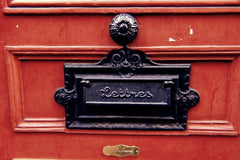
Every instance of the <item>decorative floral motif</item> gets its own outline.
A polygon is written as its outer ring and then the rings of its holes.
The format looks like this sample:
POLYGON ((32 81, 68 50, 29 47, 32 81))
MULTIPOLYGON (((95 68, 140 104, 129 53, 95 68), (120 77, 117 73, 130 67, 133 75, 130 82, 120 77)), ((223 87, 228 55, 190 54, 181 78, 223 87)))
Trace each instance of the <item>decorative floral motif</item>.
MULTIPOLYGON (((110 34, 113 40, 118 44, 123 45, 123 49, 114 50, 110 51, 106 57, 102 59, 99 63, 90 65, 74 64, 68 63, 64 65, 64 71, 65 87, 57 90, 54 96, 56 102, 64 106, 66 114, 66 127, 70 129, 76 128, 87 129, 116 129, 171 130, 185 130, 187 127, 187 117, 188 109, 198 104, 200 98, 198 92, 189 88, 190 70, 190 64, 158 64, 153 62, 147 57, 143 51, 129 49, 126 45, 132 42, 138 34, 138 25, 135 19, 130 14, 120 14, 114 17, 110 25, 110 34), (114 112, 114 114, 105 114, 106 110, 100 111, 95 109, 110 103, 112 107, 107 107, 114 110, 115 100, 111 100, 115 98, 120 102, 121 98, 126 100, 128 98, 126 105, 138 107, 135 103, 135 98, 150 99, 155 95, 155 88, 151 88, 151 92, 147 89, 134 91, 127 88, 126 84, 133 80, 133 85, 142 85, 142 82, 138 83, 137 81, 142 79, 148 84, 154 83, 151 79, 147 80, 146 77, 153 74, 158 78, 157 80, 162 81, 164 87, 163 94, 160 93, 157 95, 162 96, 166 95, 169 100, 167 104, 170 107, 160 107, 161 103, 157 110, 152 110, 152 105, 156 109, 154 102, 146 101, 141 108, 145 108, 144 110, 134 113, 134 117, 132 113, 129 113, 128 107, 123 107, 123 111, 118 115, 114 112), (85 104, 87 100, 86 95, 91 96, 91 92, 96 92, 96 91, 100 92, 101 98, 97 103, 98 107, 93 107, 93 111, 91 109, 89 114, 89 104, 85 104), (121 87, 110 88, 107 83, 112 84, 111 79, 119 81, 121 83, 121 87), (177 112, 171 113, 174 119, 165 119, 164 116, 170 117, 168 113, 172 112, 173 107, 177 112), (88 78, 89 77, 98 77, 96 81, 92 84, 88 78), (96 113, 95 112, 102 116, 98 119, 92 117, 92 113, 96 113), (158 112, 162 114, 159 115, 159 122, 150 116, 157 116, 158 112), (100 86, 96 85, 99 83, 106 83, 106 87, 101 85, 100 86), (95 85, 97 89, 90 90, 89 88, 95 85), (145 113, 144 115, 145 109, 152 111, 145 113), (134 122, 131 122, 131 118, 135 118, 134 122), (118 72, 121 77, 116 76, 118 72), (85 116, 85 118, 80 118, 81 116, 85 116), (105 119, 109 119, 106 123, 105 119), (126 114, 126 117, 122 116, 126 114), (114 118, 108 118, 112 116, 114 118)), ((115 107, 119 107, 119 103, 117 103, 115 107)), ((113 113, 111 110, 106 113, 113 113)))
POLYGON ((134 17, 128 14, 117 14, 119 15, 115 16, 110 24, 109 28, 110 30, 110 34, 113 40, 117 43, 121 45, 126 45, 130 43, 136 38, 138 31, 138 26, 137 22, 134 17))
POLYGON ((75 102, 74 100, 74 96, 75 90, 68 91, 64 88, 59 88, 61 89, 58 89, 55 93, 54 97, 56 102, 60 104, 61 105, 66 106, 74 103, 75 102))
POLYGON ((116 68, 122 76, 127 77, 131 77, 134 73, 135 69, 139 67, 140 68, 142 67, 141 58, 138 54, 131 52, 129 52, 125 50, 119 50, 119 51, 114 54, 113 53, 112 60, 112 66, 116 68))
POLYGON ((185 92, 179 91, 178 94, 177 94, 175 99, 176 99, 178 106, 183 107, 189 108, 194 106, 197 105, 200 99, 199 95, 195 90, 191 89, 187 92, 185 92))
POLYGON ((118 50, 113 50, 108 54, 109 55, 97 64, 100 65, 109 65, 117 69, 121 77, 124 77, 129 78, 133 76, 136 69, 141 68, 145 65, 154 65, 154 64, 150 59, 146 58, 146 56, 144 52, 137 50, 132 50, 126 47, 123 48, 118 50))

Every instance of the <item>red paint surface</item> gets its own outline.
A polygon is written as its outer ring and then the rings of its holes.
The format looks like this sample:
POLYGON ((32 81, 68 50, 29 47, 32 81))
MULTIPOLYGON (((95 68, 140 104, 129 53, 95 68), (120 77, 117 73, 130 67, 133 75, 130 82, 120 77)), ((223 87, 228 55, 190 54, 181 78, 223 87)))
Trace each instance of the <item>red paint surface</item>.
POLYGON ((201 98, 200 103, 189 111, 189 123, 187 131, 127 131, 65 130, 64 123, 64 108, 54 101, 53 94, 57 88, 63 86, 63 62, 95 63, 106 55, 109 50, 119 47, 111 39, 108 32, 108 26, 114 14, 105 14, 97 15, 93 14, 65 15, 3 15, 1 12, 0 19, 0 110, 0 160, 10 160, 16 158, 45 159, 120 159, 112 157, 107 157, 102 154, 102 148, 107 145, 114 145, 121 144, 138 146, 141 151, 139 157, 121 158, 127 159, 204 160, 236 160, 240 155, 240 140, 238 136, 239 128, 240 64, 240 40, 239 35, 240 27, 239 14, 138 14, 134 15, 139 24, 139 34, 135 41, 129 47, 138 47, 145 51, 149 57, 160 62, 192 63, 190 86, 199 91, 201 98), (170 37, 177 41, 169 41, 170 37), (190 35, 190 29, 194 31, 190 35))

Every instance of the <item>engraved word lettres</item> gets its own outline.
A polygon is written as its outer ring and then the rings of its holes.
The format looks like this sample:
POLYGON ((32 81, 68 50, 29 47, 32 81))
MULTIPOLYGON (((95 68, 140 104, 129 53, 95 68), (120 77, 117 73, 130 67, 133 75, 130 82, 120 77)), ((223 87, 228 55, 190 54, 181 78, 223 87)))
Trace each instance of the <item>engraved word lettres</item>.
POLYGON ((103 92, 102 93, 102 97, 105 98, 138 98, 142 99, 146 98, 149 99, 153 98, 153 94, 149 91, 131 91, 127 88, 123 89, 121 88, 114 90, 110 90, 112 89, 108 86, 107 86, 99 91, 103 92))

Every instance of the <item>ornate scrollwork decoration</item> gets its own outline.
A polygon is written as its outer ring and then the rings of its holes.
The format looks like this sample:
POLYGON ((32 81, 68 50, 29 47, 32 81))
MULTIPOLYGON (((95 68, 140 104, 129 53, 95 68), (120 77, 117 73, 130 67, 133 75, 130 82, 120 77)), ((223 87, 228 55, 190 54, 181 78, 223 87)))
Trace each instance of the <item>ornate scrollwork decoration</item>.
POLYGON ((98 64, 99 65, 107 65, 112 67, 116 69, 119 73, 121 77, 125 77, 129 78, 134 75, 134 73, 137 68, 141 68, 145 65, 150 64, 154 64, 150 59, 146 58, 146 56, 144 52, 137 50, 132 50, 126 47, 123 48, 119 50, 113 50, 109 53, 107 57, 101 60, 98 64))
POLYGON ((118 14, 118 15, 114 17, 110 24, 109 28, 110 32, 110 35, 115 42, 121 45, 126 45, 130 43, 136 38, 138 31, 138 24, 135 18, 129 14, 118 14))
POLYGON ((61 88, 57 90, 54 95, 55 101, 61 105, 66 106, 73 104, 75 101, 74 102, 75 96, 74 97, 75 92, 75 89, 74 89, 70 91, 69 91, 64 88, 61 88))
POLYGON ((75 93, 75 90, 74 77, 73 73, 72 73, 67 69, 65 68, 64 72, 65 78, 65 86, 64 88, 60 88, 56 91, 54 95, 55 101, 61 105, 66 106, 68 106, 74 103, 75 101, 74 102, 75 96, 74 97, 75 93))
POLYGON ((117 50, 113 50, 109 53, 107 57, 102 60, 99 64, 102 65, 106 64, 110 65, 118 70, 118 71, 121 76, 122 77, 126 77, 130 78, 134 73, 137 68, 141 68, 142 67, 144 63, 148 63, 153 64, 148 58, 147 60, 145 53, 141 51, 128 49, 126 45, 130 43, 136 38, 138 31, 138 24, 136 20, 132 15, 123 13, 124 14, 119 14, 114 17, 111 22, 109 28, 111 38, 117 43, 124 46, 123 49, 117 50))
POLYGON ((137 35, 138 31, 138 26, 136 21, 130 14, 120 14, 114 17, 110 25, 110 33, 113 40, 117 43, 124 46, 123 48, 111 50, 106 57, 96 64, 86 64, 68 63, 64 64, 64 76, 65 86, 56 91, 54 97, 56 102, 65 107, 66 127, 70 129, 121 129, 164 130, 183 130, 187 129, 187 115, 190 108, 198 104, 200 98, 198 92, 193 89, 189 88, 191 64, 160 64, 152 62, 143 51, 130 49, 126 46, 133 41, 137 35), (135 109, 140 105, 142 109, 135 109))
POLYGON ((132 52, 129 51, 131 50, 119 50, 113 54, 112 57, 112 67, 116 68, 119 72, 121 76, 126 77, 131 77, 136 69, 137 68, 141 68, 142 66, 142 60, 139 54, 132 52))
MULTIPOLYGON (((75 89, 70 90, 66 89, 66 85, 64 88, 60 88, 55 92, 54 97, 56 102, 65 107, 65 112, 67 113, 65 119, 66 123, 66 127, 67 126, 71 124, 73 120, 72 107, 76 101, 77 95, 76 97, 75 89)), ((70 87, 69 85, 68 87, 70 87)), ((66 74, 65 75, 66 77, 66 74)))
MULTIPOLYGON (((200 96, 199 96, 198 92, 193 89, 189 88, 190 73, 184 73, 180 75, 180 87, 177 94, 175 98, 177 103, 179 107, 184 107, 188 109, 198 104, 199 100, 200 100, 200 96)), ((188 72, 190 72, 190 70, 185 70, 188 72)))
POLYGON ((176 96, 176 103, 177 101, 178 106, 183 107, 190 108, 198 104, 199 100, 200 100, 200 96, 199 96, 198 92, 192 89, 191 89, 186 92, 182 92, 180 89, 177 95, 176 96))

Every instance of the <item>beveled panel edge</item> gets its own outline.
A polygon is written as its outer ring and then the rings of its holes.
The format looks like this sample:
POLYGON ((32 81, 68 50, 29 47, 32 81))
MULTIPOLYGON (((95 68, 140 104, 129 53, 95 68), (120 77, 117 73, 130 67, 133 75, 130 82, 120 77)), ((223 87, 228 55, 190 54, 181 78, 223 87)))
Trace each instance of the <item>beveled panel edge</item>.
POLYGON ((55 158, 51 159, 53 158, 48 159, 50 158, 14 158, 11 160, 94 160, 92 159, 65 159, 55 158))
POLYGON ((33 1, 25 0, 5 0, 7 1, 9 6, 18 7, 47 7, 55 7, 57 6, 62 7, 67 6, 72 7, 76 6, 81 7, 90 6, 94 7, 113 6, 125 6, 123 7, 130 6, 139 6, 144 7, 149 6, 153 7, 154 6, 219 6, 224 5, 222 6, 233 5, 238 5, 240 4, 238 0, 137 0, 139 1, 131 0, 117 0, 113 1, 109 0, 83 0, 85 1, 79 0, 31 0, 33 1))
POLYGON ((130 130, 125 130, 127 131, 121 130, 94 130, 90 129, 86 130, 74 130, 66 129, 65 126, 65 122, 64 120, 57 122, 53 119, 53 122, 49 121, 47 122, 37 118, 33 118, 30 122, 30 120, 27 121, 23 120, 14 130, 14 131, 19 132, 52 132, 73 133, 84 134, 105 135, 135 135, 150 136, 155 135, 153 136, 166 135, 180 135, 184 136, 191 135, 201 135, 222 136, 238 136, 238 133, 230 122, 226 121, 212 120, 207 121, 197 120, 193 121, 189 120, 188 125, 188 127, 186 131, 158 131, 130 130))
MULTIPOLYGON (((20 53, 21 55, 21 51, 25 52, 29 51, 36 51, 34 52, 40 51, 44 51, 42 52, 49 51, 56 51, 63 52, 70 51, 68 52, 88 51, 105 51, 107 52, 113 49, 117 49, 122 48, 122 47, 118 45, 114 46, 81 46, 56 46, 36 45, 6 45, 4 49, 15 53, 20 53)), ((133 46, 129 45, 129 48, 138 50, 149 51, 156 51, 154 52, 160 51, 164 52, 169 51, 189 52, 196 51, 224 51, 230 53, 228 52, 235 51, 240 51, 240 45, 187 45, 159 46, 133 46)), ((240 54, 240 53, 232 53, 235 54, 240 54)), ((201 53, 204 54, 209 54, 207 53, 201 53)), ((218 54, 222 54, 220 53, 215 53, 218 54)), ((47 54, 49 53, 44 53, 47 54)))
POLYGON ((25 0, 3 0, 2 2, 4 14, 106 14, 113 13, 111 14, 123 13, 146 14, 152 13, 159 14, 177 13, 181 14, 184 13, 195 14, 214 13, 240 13, 240 2, 237 0, 141 0, 137 1, 133 0, 118 0, 114 1, 108 0, 83 0, 85 1, 79 0, 31 0, 33 1, 25 0))
POLYGON ((3 0, 2 2, 4 14, 81 14, 79 13, 88 14, 104 14, 115 13, 113 14, 122 13, 133 13, 137 14, 156 13, 192 13, 190 14, 197 13, 240 13, 240 2, 237 0, 141 0, 137 1, 133 0, 117 0, 113 1, 109 0, 83 0, 85 1, 79 0, 31 0, 33 1, 25 0, 3 0))
MULTIPOLYGON (((19 60, 28 60, 26 59, 35 60, 53 59, 62 60, 79 60, 98 61, 108 54, 110 50, 122 48, 119 46, 5 46, 5 51, 11 53, 11 54, 5 56, 13 59, 14 59, 13 55, 18 56, 19 60), (71 55, 71 57, 64 57, 67 55, 71 55), (37 54, 39 56, 34 56, 37 54)), ((192 46, 162 46, 140 47, 142 46, 136 47, 129 47, 135 50, 140 50, 146 53, 148 57, 155 61, 164 60, 222 60, 226 60, 230 61, 235 60, 236 56, 240 55, 240 45, 196 45, 192 46)))
POLYGON ((144 14, 195 14, 201 14, 220 13, 218 14, 225 13, 240 13, 240 7, 236 6, 217 7, 208 6, 210 7, 96 7, 98 8, 90 7, 59 7, 49 8, 37 7, 33 8, 29 7, 4 7, 3 9, 3 13, 7 15, 8 14, 114 14, 123 13, 144 14))
MULTIPOLYGON (((11 118, 14 131, 19 132, 63 132, 68 133, 91 134, 102 134, 125 135, 211 135, 234 136, 238 136, 238 130, 236 130, 231 122, 227 121, 208 120, 204 121, 197 121, 189 120, 188 129, 187 131, 121 131, 87 130, 69 130, 65 128, 64 118, 28 118, 24 117, 24 105, 21 103, 23 98, 22 91, 22 80, 20 67, 21 60, 55 60, 57 54, 60 58, 56 60, 91 60, 97 53, 104 57, 107 53, 107 52, 114 48, 119 48, 115 46, 5 46, 5 55, 8 72, 8 81, 10 98, 11 118), (13 79, 20 79, 19 83, 14 83, 13 79), (72 55, 70 59, 69 59, 64 56, 72 55), (88 57, 84 57, 87 53, 88 57)), ((222 46, 206 46, 177 46, 131 47, 141 49, 151 56, 159 56, 169 54, 169 55, 180 56, 185 56, 189 58, 188 60, 215 60, 226 61, 224 60, 232 61, 239 57, 240 53, 240 45, 222 46)), ((237 112, 231 113, 229 114, 237 114, 237 112)), ((97 57, 96 60, 100 60, 97 57)))
POLYGON ((65 118, 24 118, 14 129, 14 131, 19 132, 64 132, 65 128, 65 118))
POLYGON ((7 1, 9 6, 19 7, 24 6, 37 7, 41 6, 48 7, 52 7, 61 6, 59 7, 67 6, 71 7, 78 6, 82 7, 85 6, 93 6, 95 7, 108 6, 152 6, 201 6, 205 6, 212 5, 210 6, 216 5, 214 6, 221 5, 225 5, 223 6, 230 5, 239 5, 239 1, 237 0, 137 0, 139 1, 131 0, 117 0, 113 1, 109 0, 93 0, 95 1, 89 0, 83 0, 85 1, 79 0, 31 0, 33 1, 25 0, 5 0, 7 1))

